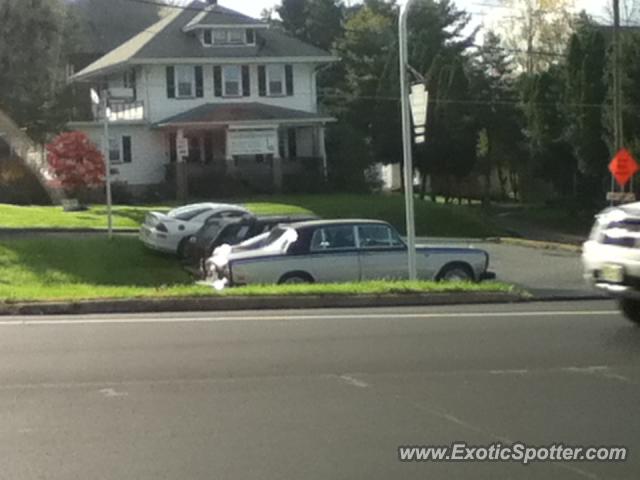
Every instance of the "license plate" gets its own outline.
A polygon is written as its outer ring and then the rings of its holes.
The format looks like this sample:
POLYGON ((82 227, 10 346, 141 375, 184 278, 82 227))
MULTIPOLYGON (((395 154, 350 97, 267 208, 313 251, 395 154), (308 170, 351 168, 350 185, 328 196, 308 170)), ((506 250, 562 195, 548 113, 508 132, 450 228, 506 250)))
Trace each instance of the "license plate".
POLYGON ((601 276, 602 280, 612 283, 622 283, 624 279, 624 270, 622 266, 610 264, 611 265, 603 265, 601 272, 601 276))

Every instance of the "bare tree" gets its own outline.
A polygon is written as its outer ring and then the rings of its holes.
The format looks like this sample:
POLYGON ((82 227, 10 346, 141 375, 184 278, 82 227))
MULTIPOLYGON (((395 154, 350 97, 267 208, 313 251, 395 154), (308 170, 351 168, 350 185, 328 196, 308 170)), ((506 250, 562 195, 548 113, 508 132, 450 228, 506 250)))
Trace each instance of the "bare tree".
POLYGON ((522 71, 533 73, 545 70, 559 59, 572 32, 572 8, 575 0, 499 0, 504 8, 508 8, 510 13, 497 29, 504 39, 504 44, 513 54, 514 60, 522 71))

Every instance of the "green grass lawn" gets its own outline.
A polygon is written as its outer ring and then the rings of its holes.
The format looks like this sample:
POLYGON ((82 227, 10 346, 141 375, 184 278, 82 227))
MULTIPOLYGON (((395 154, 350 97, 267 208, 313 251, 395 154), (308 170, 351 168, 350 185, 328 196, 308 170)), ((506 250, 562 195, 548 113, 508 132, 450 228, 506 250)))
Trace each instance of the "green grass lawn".
MULTIPOLYGON (((235 201, 244 204, 256 214, 314 214, 323 218, 369 218, 385 220, 397 227, 401 232, 405 231, 404 203, 402 195, 363 195, 338 194, 334 195, 288 195, 256 197, 235 201)), ((416 230, 418 235, 452 237, 481 237, 496 236, 501 234, 482 213, 478 206, 446 205, 417 200, 415 206, 416 230)), ((104 228, 106 224, 106 209, 102 206, 95 206, 84 212, 64 212, 61 207, 23 207, 0 204, 0 228, 43 228, 47 227, 72 228, 104 228)), ((114 211, 114 227, 119 228, 137 228, 148 210, 167 210, 168 207, 160 207, 115 206, 114 211)))
POLYGON ((368 294, 473 290, 478 291, 511 291, 513 287, 498 283, 468 284, 423 282, 369 282, 358 284, 263 286, 253 286, 216 292, 209 287, 194 285, 193 281, 174 258, 163 256, 145 249, 136 238, 118 237, 111 242, 104 238, 74 238, 47 237, 35 239, 20 239, 0 241, 0 302, 122 298, 175 297, 218 295, 345 294, 357 293, 368 294))

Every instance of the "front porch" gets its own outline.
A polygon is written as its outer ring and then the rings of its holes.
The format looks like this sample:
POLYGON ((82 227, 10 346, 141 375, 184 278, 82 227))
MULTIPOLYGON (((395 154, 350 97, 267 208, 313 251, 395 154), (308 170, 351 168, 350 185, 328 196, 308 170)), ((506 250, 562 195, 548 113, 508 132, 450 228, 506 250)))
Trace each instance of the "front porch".
POLYGON ((175 179, 178 189, 192 190, 192 185, 211 185, 210 195, 216 195, 216 182, 224 180, 236 182, 259 192, 278 192, 295 187, 296 177, 307 177, 317 184, 322 184, 327 178, 327 166, 324 119, 314 114, 257 104, 236 105, 207 105, 155 125, 163 131, 169 156, 170 170, 175 172, 175 179))
POLYGON ((183 175, 188 192, 197 193, 204 196, 220 194, 220 181, 242 185, 248 190, 260 193, 266 193, 296 190, 296 183, 300 181, 321 184, 326 180, 326 156, 324 152, 324 131, 320 132, 318 126, 298 127, 283 126, 275 130, 242 130, 240 139, 234 137, 234 130, 230 128, 169 130, 165 134, 166 149, 169 153, 169 161, 168 172, 170 181, 178 181, 178 176, 183 175), (264 134, 277 139, 273 144, 273 148, 247 145, 241 147, 236 144, 253 136, 258 144, 264 141, 264 134), (207 184, 211 188, 207 192, 207 184), (183 173, 178 174, 180 168, 183 173), (187 154, 181 157, 182 152, 187 154))

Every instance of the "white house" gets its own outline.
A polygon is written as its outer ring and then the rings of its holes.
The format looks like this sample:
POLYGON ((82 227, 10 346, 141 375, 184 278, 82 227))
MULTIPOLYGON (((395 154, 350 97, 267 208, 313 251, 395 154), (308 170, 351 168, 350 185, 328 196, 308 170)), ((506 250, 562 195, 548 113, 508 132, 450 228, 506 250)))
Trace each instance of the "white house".
MULTIPOLYGON (((183 8, 174 8, 161 20, 73 75, 70 81, 90 83, 109 93, 109 155, 114 168, 115 180, 125 183, 134 190, 164 182, 168 165, 186 160, 190 177, 218 178, 234 177, 275 190, 281 189, 286 176, 297 172, 315 162, 320 176, 326 174, 325 125, 334 120, 318 110, 316 76, 319 69, 336 59, 327 52, 288 36, 265 23, 225 8, 210 0, 205 3, 196 1, 183 8), (183 158, 184 149, 178 149, 179 138, 186 138, 189 153, 183 158)), ((100 146, 104 111, 94 107, 92 119, 71 122, 70 127, 85 132, 100 146)), ((215 196, 215 185, 212 181, 211 194, 215 196)))

